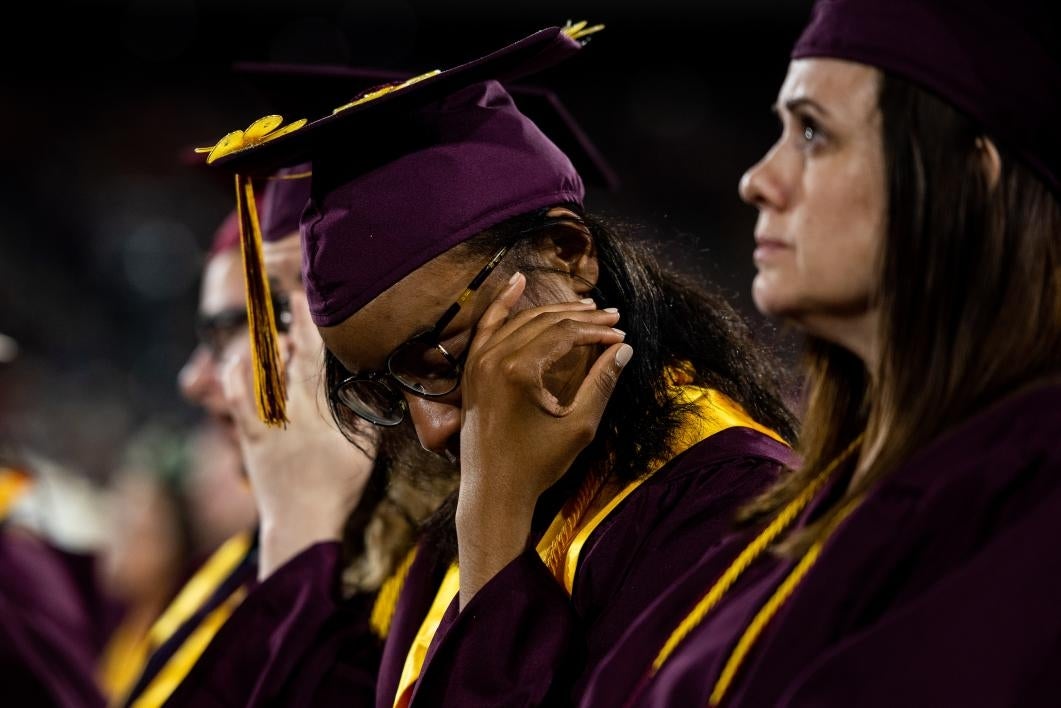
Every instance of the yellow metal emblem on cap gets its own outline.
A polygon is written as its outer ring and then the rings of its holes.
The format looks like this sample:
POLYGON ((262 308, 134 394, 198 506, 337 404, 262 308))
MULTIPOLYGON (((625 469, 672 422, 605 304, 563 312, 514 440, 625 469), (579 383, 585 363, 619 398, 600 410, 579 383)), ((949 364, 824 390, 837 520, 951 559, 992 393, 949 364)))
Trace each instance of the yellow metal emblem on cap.
POLYGON ((269 141, 300 129, 307 123, 306 119, 297 120, 282 127, 283 119, 280 115, 268 115, 255 121, 244 130, 238 130, 228 133, 212 146, 195 148, 196 153, 208 153, 207 164, 211 164, 216 160, 231 153, 269 141))
POLYGON ((353 107, 367 103, 380 97, 440 74, 441 70, 436 69, 401 82, 396 82, 372 89, 360 95, 352 101, 341 106, 333 110, 333 115, 353 107))
POLYGON ((588 21, 581 21, 574 23, 569 19, 561 29, 562 33, 572 39, 577 41, 596 33, 604 29, 606 25, 600 24, 589 26, 588 21))

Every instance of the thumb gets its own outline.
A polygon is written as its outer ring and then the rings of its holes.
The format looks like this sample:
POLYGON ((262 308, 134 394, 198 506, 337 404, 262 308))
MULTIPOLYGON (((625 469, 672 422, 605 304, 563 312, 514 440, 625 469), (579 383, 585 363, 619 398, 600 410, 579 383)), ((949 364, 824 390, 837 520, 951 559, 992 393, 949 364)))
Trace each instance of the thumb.
POLYGON ((600 420, 617 384, 619 376, 633 354, 633 348, 625 343, 618 343, 606 349, 592 366, 578 391, 571 407, 597 424, 600 420))

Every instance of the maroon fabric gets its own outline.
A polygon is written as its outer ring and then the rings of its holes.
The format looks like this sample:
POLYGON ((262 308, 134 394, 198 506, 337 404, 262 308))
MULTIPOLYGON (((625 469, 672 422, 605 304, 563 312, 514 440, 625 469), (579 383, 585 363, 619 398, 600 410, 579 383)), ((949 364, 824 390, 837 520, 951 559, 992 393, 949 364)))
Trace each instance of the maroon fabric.
POLYGON ((1061 195, 1061 53, 1061 28, 1053 0, 819 0, 814 7, 813 17, 792 52, 792 58, 831 57, 863 63, 903 77, 931 91, 979 122, 990 136, 1012 150, 1035 171, 1056 194, 1061 195))
POLYGON ((404 140, 418 140, 420 145, 396 155, 375 156, 358 155, 362 167, 352 176, 347 161, 315 161, 312 196, 302 220, 304 275, 313 320, 320 326, 337 325, 415 269, 469 238, 511 217, 555 204, 583 202, 583 183, 568 158, 527 118, 518 111, 511 97, 499 83, 490 81, 471 86, 417 111, 395 125, 404 140))
POLYGON ((282 169, 268 179, 262 193, 261 202, 258 208, 263 241, 268 242, 278 241, 299 232, 299 224, 301 216, 310 198, 310 179, 311 165, 307 163, 295 167, 282 169))
MULTIPOLYGON (((461 616, 452 608, 438 634, 413 700, 415 705, 499 706, 530 703, 561 705, 578 695, 593 666, 622 634, 632 619, 722 535, 734 508, 774 480, 781 462, 792 462, 789 450, 753 430, 737 429, 722 432, 676 458, 639 489, 587 541, 572 599, 567 596, 532 552, 520 557, 489 583, 461 616)), ((344 707, 365 705, 368 677, 377 677, 371 658, 378 647, 357 607, 345 609, 335 596, 338 545, 322 543, 303 552, 254 590, 228 620, 168 706, 303 705, 344 707)), ((409 570, 378 668, 375 706, 391 708, 406 655, 439 586, 449 561, 422 547, 409 570)))
MULTIPOLYGON (((271 110, 284 115, 321 115, 350 100, 353 96, 386 83, 403 81, 417 74, 418 70, 397 71, 393 69, 298 63, 256 62, 238 62, 232 66, 235 74, 249 84, 250 89, 264 97, 271 110)), ((554 91, 541 86, 506 82, 505 87, 513 97, 521 112, 530 118, 571 160, 586 184, 613 191, 620 188, 620 177, 554 91)))
POLYGON ((127 696, 123 705, 130 706, 140 696, 188 638, 210 614, 229 598, 239 587, 252 587, 256 580, 257 570, 257 530, 253 535, 254 541, 245 556, 198 609, 171 635, 150 654, 140 675, 127 696))
MULTIPOLYGON (((728 696, 725 706, 827 706, 1056 705, 1061 685, 1061 556, 1055 551, 1061 523, 1061 385, 1054 383, 1010 397, 930 444, 888 478, 838 530, 811 571, 758 640, 728 696)), ((768 555, 752 565, 717 608, 680 646, 654 679, 645 678, 646 670, 667 636, 750 539, 745 532, 708 551, 685 576, 637 619, 602 663, 584 698, 583 706, 654 706, 703 705, 740 633, 793 566, 793 561, 768 555)), ((801 524, 814 517, 847 486, 840 479, 804 515, 801 524)))
POLYGON ((393 118, 405 115, 471 85, 488 80, 514 81, 549 68, 577 53, 582 45, 564 35, 560 27, 549 27, 494 52, 359 105, 329 114, 285 135, 218 158, 212 165, 228 171, 261 177, 273 174, 279 169, 308 161, 316 161, 345 147, 367 148, 379 144, 384 136, 397 138, 386 142, 398 144, 404 136, 391 130, 393 118))
POLYGON ((606 656, 632 621, 726 533, 736 509, 775 480, 782 465, 794 462, 790 449, 751 429, 735 428, 718 433, 676 457, 630 495, 608 519, 592 533, 583 549, 572 596, 568 597, 534 551, 527 551, 488 582, 460 614, 454 601, 436 635, 413 697, 413 706, 515 706, 576 704, 597 664, 606 656))
POLYGON ((376 704, 379 708, 392 708, 407 654, 432 603, 449 565, 449 561, 422 544, 410 568, 396 607, 396 611, 384 646, 377 685, 376 704))
POLYGON ((212 244, 208 253, 208 259, 234 248, 238 248, 240 241, 239 222, 238 213, 234 210, 228 215, 215 232, 212 244))
POLYGON ((22 533, 0 528, 0 679, 5 705, 86 708, 105 704, 95 681, 97 637, 90 613, 61 553, 22 533))
POLYGON ((203 708, 227 706, 297 706, 340 705, 352 708, 374 704, 381 643, 368 626, 375 595, 357 595, 344 601, 339 594, 340 548, 338 543, 319 543, 301 553, 252 590, 214 638, 206 651, 165 705, 169 708, 184 706, 203 708))

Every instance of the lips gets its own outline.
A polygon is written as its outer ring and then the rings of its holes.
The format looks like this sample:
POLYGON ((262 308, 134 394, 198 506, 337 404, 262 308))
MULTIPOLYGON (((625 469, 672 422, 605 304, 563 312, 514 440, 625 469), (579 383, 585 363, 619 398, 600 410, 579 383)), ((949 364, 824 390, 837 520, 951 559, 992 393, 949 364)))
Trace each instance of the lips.
POLYGON ((758 247, 779 248, 790 248, 791 246, 787 242, 782 239, 770 236, 759 234, 755 234, 755 242, 758 247))
POLYGON ((753 254, 753 260, 757 263, 768 260, 772 257, 785 251, 791 250, 791 246, 783 240, 768 236, 757 234, 755 237, 756 248, 753 254))

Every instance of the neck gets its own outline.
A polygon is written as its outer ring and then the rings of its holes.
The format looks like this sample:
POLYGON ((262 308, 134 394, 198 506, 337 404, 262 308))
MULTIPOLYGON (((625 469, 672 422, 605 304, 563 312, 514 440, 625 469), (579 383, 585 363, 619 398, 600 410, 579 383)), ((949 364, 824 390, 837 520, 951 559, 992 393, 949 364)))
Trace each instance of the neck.
POLYGON ((879 314, 875 308, 865 310, 857 314, 840 316, 829 315, 811 316, 798 320, 799 326, 808 333, 844 348, 857 356, 863 363, 872 380, 876 382, 880 361, 879 314))
MULTIPOLYGON (((832 343, 847 350, 860 359, 869 377, 870 395, 874 395, 873 390, 878 389, 880 360, 879 313, 876 308, 866 308, 859 312, 842 316, 828 314, 801 319, 798 323, 809 334, 832 343)), ((877 459, 883 447, 887 423, 871 417, 857 459, 857 463, 848 488, 853 490, 863 481, 877 459)))

